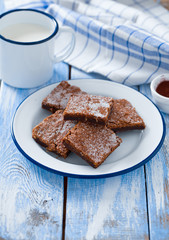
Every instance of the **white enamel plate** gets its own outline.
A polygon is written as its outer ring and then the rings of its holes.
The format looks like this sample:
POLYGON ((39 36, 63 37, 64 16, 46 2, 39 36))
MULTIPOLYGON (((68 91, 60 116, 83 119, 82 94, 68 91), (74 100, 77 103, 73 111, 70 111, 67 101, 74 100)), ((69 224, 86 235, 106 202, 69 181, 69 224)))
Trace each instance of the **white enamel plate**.
POLYGON ((154 104, 147 98, 136 90, 123 85, 108 81, 93 79, 81 79, 77 80, 69 80, 70 84, 75 85, 79 87, 90 94, 106 96, 112 97, 117 99, 124 98, 130 101, 144 121, 146 125, 145 130, 136 130, 123 132, 118 134, 122 139, 122 143, 105 161, 102 165, 95 169, 90 166, 82 159, 73 153, 72 153, 65 159, 62 158, 53 153, 49 153, 32 139, 32 128, 39 123, 51 113, 41 108, 41 102, 59 83, 50 85, 37 91, 28 97, 20 104, 15 113, 12 124, 12 137, 17 147, 21 152, 25 156, 30 160, 41 166, 60 174, 73 177, 97 178, 113 176, 125 173, 135 169, 144 164, 154 156, 158 152, 162 145, 165 137, 165 126, 163 118, 161 114, 154 104))

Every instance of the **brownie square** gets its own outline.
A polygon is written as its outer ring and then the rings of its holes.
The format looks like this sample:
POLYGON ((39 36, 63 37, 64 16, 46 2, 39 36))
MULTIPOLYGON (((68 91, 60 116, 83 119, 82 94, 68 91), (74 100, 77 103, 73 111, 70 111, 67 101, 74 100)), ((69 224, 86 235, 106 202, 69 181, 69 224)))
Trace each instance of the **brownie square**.
POLYGON ((79 122, 78 124, 73 127, 63 139, 63 141, 66 147, 71 151, 75 153, 81 157, 89 163, 92 167, 96 168, 101 165, 108 156, 119 146, 122 141, 111 129, 109 129, 105 126, 98 124, 93 124, 89 122, 85 123, 83 122, 79 122))
POLYGON ((68 103, 64 112, 64 119, 67 120, 75 120, 84 121, 82 122, 90 121, 96 123, 105 124, 112 109, 113 103, 113 98, 100 96, 89 95, 85 94, 86 95, 74 95, 70 97, 68 103))
POLYGON ((136 110, 132 105, 130 102, 125 99, 115 99, 113 103, 113 110, 110 115, 107 123, 107 127, 108 127, 115 131, 120 131, 138 129, 143 129, 145 128, 145 124, 143 120, 136 111, 136 110))
POLYGON ((63 110, 58 110, 53 114, 45 118, 43 121, 33 128, 32 132, 32 136, 35 141, 46 148, 49 151, 54 152, 59 155, 65 158, 67 157, 70 151, 67 149, 63 143, 63 138, 68 132, 71 128, 75 126, 76 122, 72 121, 64 121, 63 116, 63 110))
POLYGON ((65 109, 70 96, 71 96, 74 94, 83 94, 86 92, 82 92, 79 87, 78 87, 71 85, 66 81, 62 81, 57 87, 52 90, 49 94, 42 102, 42 108, 46 109, 52 112, 53 113, 57 110, 63 110, 65 109))

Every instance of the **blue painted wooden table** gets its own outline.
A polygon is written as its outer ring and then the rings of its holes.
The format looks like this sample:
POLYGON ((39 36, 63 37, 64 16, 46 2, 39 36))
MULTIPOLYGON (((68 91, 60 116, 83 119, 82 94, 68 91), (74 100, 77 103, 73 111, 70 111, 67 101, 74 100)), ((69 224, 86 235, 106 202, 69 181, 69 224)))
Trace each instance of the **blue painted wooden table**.
MULTIPOLYGON (((109 240, 140 239, 165 240, 169 239, 169 128, 169 116, 163 113, 167 128, 167 133, 163 146, 156 156, 145 165, 131 172, 120 176, 102 179, 85 179, 69 178, 52 173, 37 166, 24 157, 18 150, 12 140, 10 130, 12 117, 17 107, 21 101, 36 89, 22 90, 8 86, 2 82, 1 86, 0 103, 0 240, 51 240, 58 239, 77 240, 81 239, 86 240, 109 240)), ((49 83, 70 79, 83 78, 95 78, 100 76, 85 73, 71 67, 64 63, 60 63, 55 66, 55 70, 53 78, 49 83)), ((139 86, 138 90, 147 96, 151 98, 149 85, 139 86)))

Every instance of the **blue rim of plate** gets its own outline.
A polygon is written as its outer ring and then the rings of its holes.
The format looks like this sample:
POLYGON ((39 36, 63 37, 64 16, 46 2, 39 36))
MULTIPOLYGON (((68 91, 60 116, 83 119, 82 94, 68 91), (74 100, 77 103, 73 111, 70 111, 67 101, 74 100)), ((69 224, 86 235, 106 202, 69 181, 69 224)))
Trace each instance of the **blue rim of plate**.
POLYGON ((3 40, 13 44, 22 45, 31 45, 40 44, 49 40, 54 37, 57 33, 59 29, 59 26, 55 18, 51 15, 45 12, 39 10, 28 8, 24 9, 16 9, 10 10, 1 14, 0 16, 0 20, 1 19, 7 15, 15 12, 27 11, 28 12, 33 12, 44 15, 45 16, 52 20, 55 24, 55 28, 52 34, 48 37, 38 41, 28 42, 22 42, 11 40, 7 38, 6 38, 0 34, 0 39, 4 39, 3 40))
MULTIPOLYGON (((17 111, 23 103, 25 100, 38 91, 51 85, 53 85, 57 83, 53 83, 51 84, 50 84, 37 90, 26 97, 18 106, 15 112, 12 120, 11 129, 11 135, 14 142, 14 143, 23 156, 24 156, 29 160, 38 166, 53 173, 54 173, 67 177, 80 178, 91 179, 95 179, 113 177, 125 174, 130 172, 144 165, 156 155, 162 146, 165 138, 166 132, 166 127, 165 123, 164 118, 158 107, 151 101, 151 99, 146 96, 142 93, 137 91, 138 90, 132 89, 147 98, 156 108, 158 111, 161 117, 163 126, 163 133, 160 141, 156 148, 155 148, 153 152, 150 153, 148 157, 142 160, 142 161, 135 165, 131 167, 117 172, 104 174, 94 175, 83 175, 73 174, 57 170, 50 168, 41 164, 34 159, 29 156, 21 147, 17 141, 14 133, 13 126, 15 118, 17 111)), ((76 79, 72 79, 68 81, 75 80, 76 79)))

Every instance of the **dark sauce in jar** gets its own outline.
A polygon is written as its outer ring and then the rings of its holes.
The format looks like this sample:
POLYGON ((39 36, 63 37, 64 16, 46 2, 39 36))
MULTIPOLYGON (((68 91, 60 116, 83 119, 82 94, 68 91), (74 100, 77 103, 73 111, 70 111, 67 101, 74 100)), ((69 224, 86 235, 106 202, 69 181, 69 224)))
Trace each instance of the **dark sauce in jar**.
POLYGON ((168 97, 169 99, 169 80, 165 81, 162 81, 161 84, 160 82, 156 89, 156 92, 163 96, 168 97))

